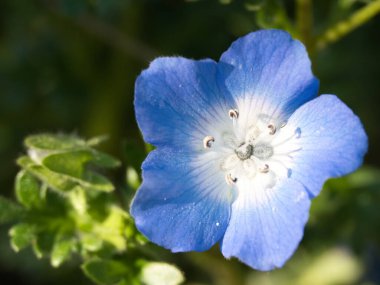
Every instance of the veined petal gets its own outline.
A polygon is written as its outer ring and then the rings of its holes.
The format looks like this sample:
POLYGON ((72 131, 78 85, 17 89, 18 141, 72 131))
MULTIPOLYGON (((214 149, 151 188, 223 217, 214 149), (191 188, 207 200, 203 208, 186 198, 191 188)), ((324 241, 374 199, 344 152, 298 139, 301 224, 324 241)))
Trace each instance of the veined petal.
POLYGON ((266 115, 280 123, 286 120, 294 110, 317 95, 319 84, 318 80, 312 74, 310 61, 305 48, 299 41, 293 40, 287 32, 276 30, 261 30, 247 35, 236 40, 231 46, 221 57, 219 67, 221 74, 221 80, 225 80, 225 85, 236 101, 241 119, 240 124, 254 121, 260 113, 266 115))
POLYGON ((138 124, 143 134, 145 141, 157 146, 163 145, 167 146, 171 145, 184 148, 201 148, 203 138, 214 133, 220 133, 220 126, 225 128, 229 119, 228 112, 232 105, 224 92, 220 92, 216 80, 217 64, 211 60, 196 61, 179 57, 168 57, 155 59, 146 70, 137 78, 135 89, 135 111, 138 124))
POLYGON ((143 183, 132 202, 131 213, 135 220, 137 228, 151 241, 171 250, 177 252, 194 250, 199 251, 207 250, 222 238, 228 223, 232 198, 231 190, 225 182, 223 174, 216 165, 219 161, 215 160, 212 153, 204 154, 201 158, 184 152, 175 152, 166 148, 161 148, 150 153, 143 165, 143 183))
POLYGON ((308 195, 303 186, 299 183, 290 179, 279 180, 273 188, 264 189, 258 185, 246 183, 239 186, 239 194, 232 206, 231 218, 222 242, 221 249, 224 256, 228 258, 232 257, 236 257, 247 265, 259 270, 269 270, 283 266, 287 259, 293 254, 303 236, 303 229, 308 217, 310 202, 308 195))
POLYGON ((297 144, 301 149, 292 155, 293 159, 292 173, 291 178, 295 179, 304 184, 312 196, 318 195, 326 179, 333 177, 338 177, 349 173, 353 171, 361 165, 368 146, 367 136, 359 119, 347 106, 334 95, 322 95, 317 98, 307 103, 298 109, 290 118, 287 127, 300 130, 300 136, 297 140, 297 144))

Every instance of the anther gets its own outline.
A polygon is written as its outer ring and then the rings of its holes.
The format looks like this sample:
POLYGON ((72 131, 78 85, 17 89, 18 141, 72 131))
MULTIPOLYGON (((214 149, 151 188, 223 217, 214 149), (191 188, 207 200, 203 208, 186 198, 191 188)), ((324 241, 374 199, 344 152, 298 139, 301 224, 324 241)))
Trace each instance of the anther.
POLYGON ((276 132, 276 128, 273 124, 269 124, 268 127, 269 131, 270 129, 269 133, 270 135, 274 135, 276 132))
POLYGON ((204 148, 211 148, 212 144, 215 140, 214 137, 210 136, 206 136, 203 140, 203 144, 204 148))
POLYGON ((268 164, 265 164, 264 167, 261 167, 257 169, 262 173, 268 173, 269 172, 269 168, 268 164))
POLYGON ((239 113, 237 109, 230 109, 228 113, 230 118, 233 119, 237 119, 239 117, 239 113))
POLYGON ((229 173, 230 174, 226 174, 225 179, 227 184, 232 186, 234 184, 237 182, 237 178, 235 177, 231 177, 233 176, 229 173))

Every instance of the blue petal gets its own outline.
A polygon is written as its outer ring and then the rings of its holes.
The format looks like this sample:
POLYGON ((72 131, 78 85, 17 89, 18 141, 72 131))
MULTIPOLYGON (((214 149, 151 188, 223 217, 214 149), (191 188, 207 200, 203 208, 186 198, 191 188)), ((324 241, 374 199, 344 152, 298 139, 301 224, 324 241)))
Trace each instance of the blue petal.
POLYGON ((294 252, 303 236, 303 229, 308 217, 308 213, 310 201, 304 187, 300 184, 290 179, 284 179, 271 189, 264 189, 250 185, 240 187, 238 197, 232 206, 232 210, 231 219, 222 242, 222 253, 226 258, 236 257, 243 262, 252 267, 259 270, 271 270, 277 267, 281 267, 294 252))
POLYGON ((321 96, 307 103, 297 110, 290 118, 287 127, 300 129, 300 136, 298 143, 302 149, 293 155, 294 165, 292 169, 292 178, 297 180, 305 185, 312 196, 318 195, 326 179, 333 177, 338 177, 349 173, 353 171, 361 165, 368 146, 367 137, 359 118, 341 101, 335 95, 321 95, 321 96))
POLYGON ((222 70, 222 77, 226 78, 225 83, 228 90, 237 101, 242 100, 244 104, 250 106, 251 112, 262 113, 283 121, 297 108, 317 95, 319 84, 318 80, 313 76, 311 69, 311 64, 304 46, 298 41, 292 39, 290 35, 286 32, 278 30, 261 30, 247 35, 236 40, 226 52, 221 57, 220 69, 222 70))
POLYGON ((153 61, 147 70, 143 71, 136 81, 135 92, 135 110, 138 124, 146 141, 157 146, 168 145, 187 147, 192 143, 202 145, 202 139, 213 132, 213 128, 219 124, 225 124, 228 120, 228 110, 234 105, 228 102, 233 100, 225 97, 225 92, 220 92, 216 82, 217 64, 211 60, 196 61, 178 57, 160 58, 153 61))
POLYGON ((176 252, 191 251, 191 250, 200 251, 207 250, 222 238, 229 220, 232 196, 222 174, 216 164, 218 162, 208 157, 197 157, 181 152, 174 152, 165 148, 161 148, 150 153, 143 165, 143 183, 132 202, 131 213, 135 220, 136 226, 148 239, 157 244, 176 252))

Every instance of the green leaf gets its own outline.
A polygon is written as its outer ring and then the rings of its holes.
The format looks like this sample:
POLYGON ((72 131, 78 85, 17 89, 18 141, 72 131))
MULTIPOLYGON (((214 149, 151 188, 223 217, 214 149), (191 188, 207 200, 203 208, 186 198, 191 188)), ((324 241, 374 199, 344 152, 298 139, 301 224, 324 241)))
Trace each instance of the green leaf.
POLYGON ((16 178, 16 184, 15 188, 17 200, 28 209, 36 208, 39 209, 44 204, 44 200, 42 197, 42 192, 40 189, 40 184, 36 178, 28 172, 24 171, 20 171, 16 178))
POLYGON ((53 189, 59 191, 67 191, 72 189, 76 184, 73 180, 69 179, 69 176, 61 175, 52 171, 41 165, 36 164, 32 159, 27 156, 21 156, 17 161, 18 165, 31 173, 51 187, 53 189))
POLYGON ((30 224, 25 223, 21 223, 14 226, 10 229, 9 234, 11 238, 11 245, 13 249, 13 250, 17 252, 28 246, 32 243, 35 238, 35 235, 36 231, 35 226, 30 224))
POLYGON ((64 150, 68 150, 86 146, 86 142, 83 140, 75 136, 62 134, 55 135, 53 134, 40 134, 28 136, 25 140, 25 145, 29 148, 34 149, 51 151, 64 150))
POLYGON ((91 189, 100 191, 109 192, 113 191, 114 187, 112 183, 104 176, 92 171, 86 171, 83 179, 76 179, 76 181, 84 187, 91 190, 91 189))
MULTIPOLYGON (((107 192, 113 191, 114 187, 112 183, 104 176, 92 171, 88 170, 84 171, 81 178, 78 178, 78 169, 75 170, 75 163, 72 163, 74 170, 70 170, 65 166, 61 164, 54 165, 52 161, 46 163, 56 171, 68 172, 72 172, 71 174, 76 176, 69 176, 68 174, 60 173, 55 172, 44 166, 35 163, 32 159, 27 156, 22 156, 16 162, 23 168, 27 170, 47 184, 55 190, 60 191, 68 191, 74 188, 76 185, 78 183, 84 187, 90 189, 107 192)), ((44 160, 50 161, 47 156, 44 160)))
POLYGON ((57 191, 62 191, 66 192, 74 188, 78 184, 79 184, 88 189, 92 189, 100 191, 109 192, 114 190, 113 184, 104 176, 92 171, 85 171, 82 179, 78 178, 64 174, 60 174, 53 171, 41 165, 37 164, 31 159, 27 156, 22 156, 16 161, 20 166, 31 173, 51 187, 53 189, 57 191))
POLYGON ((109 136, 107 135, 99 135, 101 136, 97 136, 90 139, 86 142, 88 146, 96 146, 102 143, 107 140, 108 140, 109 136))
POLYGON ((30 172, 41 180, 47 184, 53 189, 57 191, 68 191, 74 188, 78 184, 80 184, 88 189, 92 189, 107 192, 113 191, 114 187, 112 183, 105 177, 92 171, 85 171, 82 179, 77 178, 63 174, 56 173, 41 165, 36 164, 32 159, 27 156, 22 156, 16 161, 20 166, 30 172))
POLYGON ((24 213, 24 210, 18 205, 10 200, 7 199, 1 196, 0 197, 0 224, 8 223, 16 220, 22 217, 24 213))
POLYGON ((42 162, 43 166, 44 166, 53 171, 59 173, 63 174, 77 178, 82 179, 85 170, 85 166, 93 157, 91 153, 87 150, 81 150, 77 151, 73 151, 60 153, 49 155, 44 158, 42 162))
POLYGON ((74 136, 62 135, 43 134, 28 137, 24 142, 29 149, 28 153, 33 160, 39 163, 44 160, 46 166, 54 171, 77 177, 79 177, 83 171, 83 165, 91 160, 94 163, 100 166, 111 168, 120 166, 120 161, 109 155, 95 150, 90 147, 100 143, 106 139, 106 136, 101 136, 93 138, 86 142, 85 141, 74 136), (47 161, 45 160, 48 156, 54 156, 47 161), (54 160, 51 163, 50 160, 54 160))
POLYGON ((91 252, 95 252, 101 249, 103 242, 101 238, 94 234, 83 234, 81 238, 81 244, 83 248, 87 251, 91 252))
POLYGON ((125 250, 127 245, 126 240, 125 231, 127 220, 128 213, 117 207, 112 207, 108 216, 100 226, 96 227, 95 231, 101 238, 114 246, 117 250, 121 251, 125 250))
POLYGON ((56 232, 44 231, 45 232, 41 232, 36 235, 36 241, 37 242, 33 243, 33 248, 35 255, 39 258, 50 255, 51 251, 52 252, 56 237, 56 232))
POLYGON ((121 164, 121 162, 110 155, 107 154, 99 151, 93 150, 92 149, 93 159, 91 162, 99 166, 107 168, 115 168, 120 166, 121 164))
POLYGON ((84 189, 79 186, 78 186, 68 193, 69 194, 68 196, 73 207, 78 213, 82 215, 86 212, 87 208, 87 200, 86 195, 84 189))
POLYGON ((61 237, 55 241, 52 251, 50 261, 51 259, 51 265, 54 267, 58 267, 64 262, 70 258, 71 254, 75 249, 76 243, 75 239, 71 238, 63 238, 61 237))
POLYGON ((166 263, 160 262, 149 262, 145 264, 141 272, 141 281, 146 285, 177 285, 182 284, 185 280, 183 275, 181 271, 176 267, 172 265, 166 263))
POLYGON ((140 180, 140 178, 137 172, 134 168, 129 166, 126 171, 126 178, 128 186, 130 186, 133 190, 137 190, 141 183, 140 180))
POLYGON ((129 274, 128 269, 125 264, 117 261, 109 260, 101 260, 95 259, 97 260, 91 260, 86 262, 82 265, 82 269, 87 277, 91 279, 94 282, 101 285, 106 284, 104 285, 109 285, 117 283, 129 278, 129 274))

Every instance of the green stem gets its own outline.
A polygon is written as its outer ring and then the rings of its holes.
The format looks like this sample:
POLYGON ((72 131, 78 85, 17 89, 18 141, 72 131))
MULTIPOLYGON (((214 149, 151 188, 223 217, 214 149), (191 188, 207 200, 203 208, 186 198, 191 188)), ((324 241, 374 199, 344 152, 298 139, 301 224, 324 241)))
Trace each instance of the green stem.
POLYGON ((309 51, 310 52, 312 52, 313 42, 312 34, 313 20, 313 11, 312 0, 297 0, 296 3, 296 22, 298 34, 300 38, 300 39, 305 45, 309 51))
POLYGON ((326 30, 321 36, 317 38, 316 47, 318 50, 322 50, 328 45, 337 41, 358 27, 362 25, 368 21, 380 12, 380 0, 376 0, 367 5, 356 12, 347 19, 326 30))

